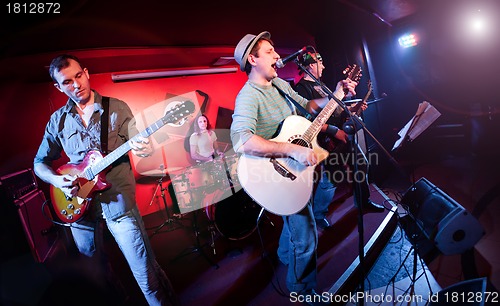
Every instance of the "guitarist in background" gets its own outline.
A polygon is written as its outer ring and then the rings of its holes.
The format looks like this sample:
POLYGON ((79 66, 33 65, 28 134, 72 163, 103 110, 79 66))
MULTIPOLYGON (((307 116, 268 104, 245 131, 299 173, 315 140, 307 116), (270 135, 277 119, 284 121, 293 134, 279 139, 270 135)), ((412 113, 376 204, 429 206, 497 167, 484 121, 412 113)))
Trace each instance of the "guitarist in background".
MULTIPOLYGON (((323 98, 310 101, 300 96, 293 90, 288 82, 278 77, 276 63, 280 57, 275 50, 268 31, 264 31, 257 35, 247 34, 240 40, 235 49, 234 56, 242 71, 246 72, 248 80, 237 95, 231 128, 231 139, 236 152, 261 157, 289 157, 306 166, 315 167, 318 160, 317 154, 310 148, 286 142, 280 142, 270 141, 282 121, 295 112, 295 108, 291 106, 276 88, 276 85, 310 112, 316 114, 328 103, 328 98, 323 98)), ((315 220, 312 211, 311 199, 308 204, 300 212, 282 217, 284 222, 279 244, 278 255, 282 263, 288 266, 286 280, 287 288, 292 292, 317 299, 315 290, 317 270, 316 261, 316 253, 318 240, 315 220)), ((344 96, 344 87, 354 94, 357 83, 347 79, 338 83, 334 95, 341 100, 344 96)))
MULTIPOLYGON (((83 273, 89 273, 98 281, 101 275, 95 274, 101 266, 107 280, 113 279, 109 263, 104 258, 102 239, 103 229, 101 224, 103 219, 126 259, 149 305, 172 305, 177 303, 170 283, 166 275, 156 261, 141 217, 136 204, 135 193, 135 181, 128 156, 125 155, 114 163, 106 174, 106 181, 112 184, 110 188, 96 194, 91 203, 89 210, 80 221, 71 224, 71 231, 76 245, 80 253, 90 258, 94 265, 83 273)), ((70 174, 60 175, 52 169, 53 162, 61 157, 63 151, 68 156, 70 164, 80 164, 88 150, 101 150, 101 116, 103 112, 102 96, 90 87, 88 68, 82 68, 79 59, 72 55, 64 54, 53 59, 48 70, 55 87, 69 97, 67 103, 52 114, 45 130, 42 141, 34 160, 34 170, 39 178, 64 192, 70 199, 78 193, 78 179, 70 174)), ((130 139, 129 132, 136 133, 135 125, 129 126, 133 119, 132 113, 126 102, 110 97, 109 108, 108 149, 112 151, 130 139)), ((152 149, 149 140, 141 137, 137 142, 131 141, 132 153, 141 157, 150 156, 152 149)))
MULTIPOLYGON (((334 175, 335 171, 343 171, 344 165, 338 163, 344 159, 338 157, 339 153, 348 155, 351 151, 349 145, 347 144, 348 136, 341 128, 347 117, 342 108, 337 107, 332 115, 322 129, 322 131, 318 136, 318 141, 320 145, 330 152, 330 156, 319 165, 320 171, 319 181, 315 189, 313 207, 313 211, 317 226, 324 229, 330 227, 330 224, 326 217, 328 211, 328 207, 333 199, 337 183, 333 180, 338 177, 345 177, 345 174, 341 176, 334 175)), ((318 99, 327 96, 319 85, 307 74, 300 70, 302 77, 295 86, 295 90, 302 96, 308 99, 318 99)), ((300 59, 301 64, 316 78, 320 79, 325 68, 322 57, 319 53, 307 52, 300 59)), ((366 179, 362 184, 363 202, 363 211, 368 212, 380 212, 384 211, 384 207, 369 200, 369 189, 366 179)), ((367 108, 366 100, 348 107, 349 111, 356 112, 360 109, 363 111, 367 108)))

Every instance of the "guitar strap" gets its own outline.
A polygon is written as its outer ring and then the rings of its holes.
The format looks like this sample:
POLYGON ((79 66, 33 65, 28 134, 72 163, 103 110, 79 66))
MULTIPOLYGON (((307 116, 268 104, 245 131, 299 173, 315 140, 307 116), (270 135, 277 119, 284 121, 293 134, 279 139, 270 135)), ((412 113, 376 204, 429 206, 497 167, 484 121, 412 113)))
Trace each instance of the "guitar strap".
POLYGON ((101 117, 101 151, 104 155, 108 153, 108 133, 109 111, 109 97, 105 96, 102 97, 103 113, 101 117))
POLYGON ((278 91, 287 101, 295 106, 305 118, 311 121, 313 120, 313 117, 305 108, 292 98, 280 88, 273 83, 272 84, 278 91))

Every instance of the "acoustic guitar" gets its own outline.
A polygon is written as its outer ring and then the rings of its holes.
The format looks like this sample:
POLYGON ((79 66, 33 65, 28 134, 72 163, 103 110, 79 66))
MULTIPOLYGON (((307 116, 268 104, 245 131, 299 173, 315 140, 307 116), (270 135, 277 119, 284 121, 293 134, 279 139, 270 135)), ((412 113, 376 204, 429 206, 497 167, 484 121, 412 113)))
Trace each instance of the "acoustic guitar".
MULTIPOLYGON (((278 215, 290 215, 298 212, 306 206, 312 192, 313 184, 314 167, 308 167, 289 157, 279 158, 260 157, 248 154, 241 154, 238 164, 238 178, 243 188, 251 198, 267 210, 278 215)), ((311 148, 319 157, 319 162, 325 159, 329 153, 318 145, 316 138, 323 125, 335 110, 338 105, 333 98, 326 105, 312 123, 303 117, 295 115, 291 115, 285 119, 277 136, 269 141, 282 142, 287 142, 311 148)), ((350 80, 358 81, 361 73, 359 66, 355 65, 343 71, 350 80)))

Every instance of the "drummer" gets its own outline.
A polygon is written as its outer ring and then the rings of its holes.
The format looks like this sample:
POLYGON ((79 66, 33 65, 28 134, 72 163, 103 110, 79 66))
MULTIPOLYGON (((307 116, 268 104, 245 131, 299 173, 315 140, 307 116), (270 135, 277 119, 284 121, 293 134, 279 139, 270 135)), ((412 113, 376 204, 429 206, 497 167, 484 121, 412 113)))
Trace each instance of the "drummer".
POLYGON ((222 156, 223 152, 219 151, 217 141, 217 135, 212 129, 208 119, 206 115, 202 114, 196 118, 194 128, 195 132, 191 135, 189 140, 190 144, 190 154, 193 160, 197 162, 205 162, 214 160, 217 155, 222 156))

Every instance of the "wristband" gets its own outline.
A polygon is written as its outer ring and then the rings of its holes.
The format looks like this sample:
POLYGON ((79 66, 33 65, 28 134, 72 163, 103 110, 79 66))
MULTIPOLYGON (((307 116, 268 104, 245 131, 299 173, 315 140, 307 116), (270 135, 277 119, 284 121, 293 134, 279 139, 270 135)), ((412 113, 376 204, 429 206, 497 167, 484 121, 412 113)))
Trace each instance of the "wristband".
POLYGON ((335 136, 339 129, 335 126, 333 125, 327 125, 326 132, 328 134, 332 136, 335 136))

